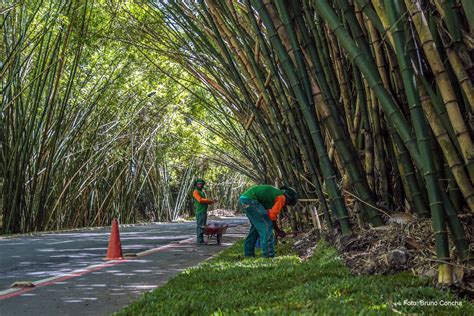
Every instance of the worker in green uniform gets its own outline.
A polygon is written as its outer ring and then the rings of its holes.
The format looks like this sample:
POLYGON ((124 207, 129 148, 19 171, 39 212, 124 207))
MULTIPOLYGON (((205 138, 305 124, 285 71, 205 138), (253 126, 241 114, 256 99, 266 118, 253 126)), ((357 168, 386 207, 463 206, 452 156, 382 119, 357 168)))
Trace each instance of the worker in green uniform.
POLYGON ((217 201, 213 200, 207 199, 205 191, 203 190, 206 183, 203 179, 197 179, 195 183, 193 194, 197 227, 197 244, 204 244, 204 233, 203 226, 205 226, 207 222, 207 213, 208 205, 215 203, 217 201))
POLYGON ((255 257, 255 246, 258 238, 260 238, 260 245, 263 257, 271 258, 275 256, 274 246, 273 229, 281 239, 286 236, 285 232, 278 227, 277 221, 278 215, 285 205, 289 205, 293 206, 297 204, 298 200, 298 193, 292 188, 284 186, 279 188, 269 185, 257 185, 250 188, 242 194, 239 201, 251 223, 250 229, 244 244, 244 255, 247 257, 255 257))

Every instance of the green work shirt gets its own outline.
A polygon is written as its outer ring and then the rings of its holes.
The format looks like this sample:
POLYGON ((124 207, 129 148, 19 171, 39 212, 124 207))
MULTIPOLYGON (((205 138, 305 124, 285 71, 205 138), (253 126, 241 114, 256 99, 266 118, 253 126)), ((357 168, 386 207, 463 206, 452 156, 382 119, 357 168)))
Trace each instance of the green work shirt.
POLYGON ((247 190, 241 195, 246 197, 257 201, 264 206, 265 209, 269 210, 274 206, 276 197, 284 195, 284 192, 277 188, 271 185, 255 185, 247 190))
POLYGON ((208 208, 208 204, 210 203, 200 203, 196 198, 195 196, 196 192, 198 193, 201 198, 206 200, 207 202, 206 194, 201 190, 197 188, 196 187, 193 193, 193 197, 195 209, 196 214, 203 212, 206 212, 208 208))

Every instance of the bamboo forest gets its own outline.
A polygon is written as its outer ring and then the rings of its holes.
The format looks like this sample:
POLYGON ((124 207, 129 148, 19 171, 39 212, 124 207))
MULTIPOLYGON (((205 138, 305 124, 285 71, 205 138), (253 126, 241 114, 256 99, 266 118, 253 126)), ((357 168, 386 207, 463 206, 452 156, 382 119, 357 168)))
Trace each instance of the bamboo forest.
MULTIPOLYGON (((116 222, 120 223, 122 246, 128 252, 127 237, 153 226, 156 232, 171 227, 193 238, 192 248, 213 258, 174 277, 162 287, 110 309, 95 309, 91 314, 143 315, 300 314, 474 314, 474 271, 474 0, 1 0, 0 5, 1 40, 0 45, 0 253, 14 251, 1 243, 51 232, 103 232, 108 261, 128 256, 109 257, 116 222), (228 249, 201 247, 214 237, 213 228, 217 233, 217 244, 228 249)), ((29 315, 14 304, 25 292, 0 292, 0 314, 5 301, 5 315, 29 315)), ((162 238, 176 240, 176 245, 184 245, 173 233, 162 238)), ((0 264, 0 278, 12 272, 0 264)), ((189 258, 183 269, 199 264, 189 258)), ((14 276, 8 283, 25 279, 14 276)))

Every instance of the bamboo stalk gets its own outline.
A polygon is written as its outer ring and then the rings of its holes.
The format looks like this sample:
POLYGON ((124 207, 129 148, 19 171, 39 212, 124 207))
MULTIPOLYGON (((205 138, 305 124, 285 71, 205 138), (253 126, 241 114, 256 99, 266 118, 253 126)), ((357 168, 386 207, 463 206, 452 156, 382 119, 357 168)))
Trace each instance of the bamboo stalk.
MULTIPOLYGON (((400 23, 403 23, 402 12, 400 6, 392 0, 386 0, 385 3, 388 9, 388 17, 392 27, 392 35, 394 39, 396 53, 400 66, 409 104, 419 149, 421 157, 425 163, 422 170, 425 181, 426 181, 432 217, 432 222, 436 245, 437 257, 441 260, 449 260, 449 247, 445 220, 444 222, 445 212, 442 202, 441 194, 434 164, 434 159, 431 154, 431 147, 429 134, 427 131, 425 119, 421 110, 420 101, 415 83, 414 74, 410 66, 404 46, 405 40, 403 31, 400 27, 400 23)), ((446 271, 441 267, 439 271, 440 278, 444 282, 450 282, 443 279, 446 271)))
MULTIPOLYGON (((466 165, 471 166, 474 161, 474 146, 469 132, 465 124, 460 110, 456 100, 456 97, 443 63, 438 53, 426 19, 420 6, 408 0, 405 0, 407 6, 421 41, 421 45, 425 53, 431 68, 436 78, 437 84, 451 123, 462 151, 461 153, 466 165)), ((474 183, 474 177, 470 171, 471 179, 474 183)))

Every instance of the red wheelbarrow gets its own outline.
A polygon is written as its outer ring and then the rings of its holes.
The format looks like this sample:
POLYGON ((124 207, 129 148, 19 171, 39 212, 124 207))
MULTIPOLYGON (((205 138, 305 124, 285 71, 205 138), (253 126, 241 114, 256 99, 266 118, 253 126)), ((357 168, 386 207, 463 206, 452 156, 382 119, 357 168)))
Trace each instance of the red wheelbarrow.
POLYGON ((214 237, 215 237, 218 245, 222 244, 221 243, 223 234, 224 234, 229 226, 228 224, 216 223, 209 223, 211 224, 202 226, 204 233, 207 237, 206 244, 208 244, 210 240, 214 237))

